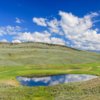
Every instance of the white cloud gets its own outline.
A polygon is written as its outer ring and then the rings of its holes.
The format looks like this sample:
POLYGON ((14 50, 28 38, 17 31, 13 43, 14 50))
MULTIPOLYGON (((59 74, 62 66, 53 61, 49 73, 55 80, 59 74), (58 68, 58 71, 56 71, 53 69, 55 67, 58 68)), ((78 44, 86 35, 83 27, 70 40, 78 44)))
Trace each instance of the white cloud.
POLYGON ((23 22, 24 22, 24 20, 16 17, 16 21, 15 22, 19 24, 23 22))
MULTIPOLYGON (((40 19, 36 18, 38 21, 44 23, 44 25, 40 24, 42 26, 46 26, 47 30, 48 28, 51 34, 57 33, 58 35, 62 35, 61 37, 63 36, 66 40, 66 44, 69 44, 69 46, 74 47, 79 49, 92 50, 100 50, 100 33, 98 33, 98 29, 93 29, 93 28, 95 21, 95 17, 98 16, 99 16, 99 14, 95 12, 84 16, 85 17, 80 17, 76 16, 71 13, 63 12, 64 11, 59 11, 59 16, 62 18, 59 20, 55 18, 51 20, 42 18, 40 18, 44 20, 43 21, 39 21, 39 20, 40 19)), ((57 41, 59 40, 53 39, 57 41)))
POLYGON ((22 28, 18 26, 13 26, 7 25, 9 26, 4 26, 0 27, 0 36, 1 36, 9 34, 7 35, 13 35, 17 34, 22 31, 22 28))
POLYGON ((34 32, 33 34, 34 42, 39 42, 50 43, 50 38, 51 34, 46 31, 42 32, 41 33, 39 32, 34 32))
POLYGON ((100 35, 99 30, 98 28, 94 28, 95 22, 96 22, 95 17, 99 16, 99 14, 97 13, 93 13, 86 15, 82 17, 80 17, 76 16, 71 13, 67 13, 67 12, 60 11, 59 13, 60 19, 54 18, 50 20, 45 18, 38 18, 34 17, 32 21, 38 25, 42 26, 46 28, 46 31, 38 32, 39 31, 33 32, 28 32, 24 30, 24 33, 22 28, 18 26, 10 26, 0 27, 0 36, 7 35, 12 35, 14 40, 12 41, 19 41, 23 42, 26 41, 41 42, 57 44, 65 45, 67 44, 69 46, 80 49, 89 50, 96 50, 100 51, 100 35))
POLYGON ((51 43, 54 44, 56 44, 65 45, 65 41, 62 39, 54 37, 51 38, 51 43))
POLYGON ((38 18, 34 17, 33 20, 33 22, 37 24, 38 25, 43 26, 47 26, 46 21, 46 19, 44 18, 38 18))
POLYGON ((59 21, 57 19, 53 19, 53 20, 47 22, 47 24, 49 28, 50 32, 55 33, 59 33, 60 32, 59 25, 59 21))
POLYGON ((5 39, 1 39, 3 40, 0 40, 0 42, 6 43, 9 42, 5 39))
POLYGON ((25 32, 20 34, 15 37, 17 39, 23 41, 28 41, 41 42, 49 42, 50 40, 49 41, 50 34, 46 31, 45 31, 41 33, 39 32, 33 32, 35 33, 25 32))
POLYGON ((79 49, 92 50, 100 50, 100 35, 97 31, 97 29, 92 29, 93 25, 93 21, 92 18, 96 16, 98 16, 98 14, 96 13, 92 13, 89 15, 87 15, 82 18, 80 18, 70 13, 68 13, 60 11, 59 14, 61 16, 60 25, 64 33, 66 38, 70 40, 72 43, 72 45, 71 46, 79 49))
POLYGON ((72 13, 67 13, 60 11, 59 14, 61 17, 60 25, 63 30, 65 34, 73 34, 71 35, 75 34, 75 35, 83 33, 92 27, 93 24, 91 20, 91 16, 88 15, 83 17, 84 18, 80 18, 71 14, 72 13))
POLYGON ((53 37, 51 37, 51 34, 46 31, 42 32, 41 33, 39 32, 29 33, 31 32, 26 32, 19 34, 14 38, 23 42, 30 42, 28 41, 35 42, 39 42, 48 43, 57 44, 64 45, 65 43, 65 41, 59 38, 53 37))
POLYGON ((20 40, 24 42, 25 41, 33 41, 34 40, 31 33, 29 32, 23 32, 25 33, 21 33, 14 37, 15 39, 20 40))
POLYGON ((12 43, 21 43, 21 41, 19 40, 12 40, 12 43))

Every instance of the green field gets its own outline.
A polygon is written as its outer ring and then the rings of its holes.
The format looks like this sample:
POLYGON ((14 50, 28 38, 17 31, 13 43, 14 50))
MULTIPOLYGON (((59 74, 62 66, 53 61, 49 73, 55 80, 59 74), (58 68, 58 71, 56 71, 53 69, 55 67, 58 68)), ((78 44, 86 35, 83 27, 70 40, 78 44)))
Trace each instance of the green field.
POLYGON ((54 86, 42 87, 28 87, 20 86, 18 82, 16 80, 16 76, 24 76, 22 75, 29 76, 38 76, 47 75, 58 74, 71 73, 78 74, 76 73, 85 74, 89 74, 100 75, 100 54, 86 51, 79 50, 63 46, 49 44, 43 43, 31 43, 11 44, 7 43, 9 44, 0 43, 0 100, 100 100, 100 78, 89 81, 81 83, 77 83, 63 84, 54 86))

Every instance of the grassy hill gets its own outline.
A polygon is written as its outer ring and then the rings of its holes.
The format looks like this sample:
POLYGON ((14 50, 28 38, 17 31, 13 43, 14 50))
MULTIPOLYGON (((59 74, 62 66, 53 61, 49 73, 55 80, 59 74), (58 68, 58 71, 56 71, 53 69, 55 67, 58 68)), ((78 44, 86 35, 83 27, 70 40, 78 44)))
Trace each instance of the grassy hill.
POLYGON ((4 43, 0 43, 0 100, 91 100, 100 100, 100 92, 99 94, 100 88, 99 79, 90 81, 90 82, 79 83, 56 85, 58 86, 44 87, 32 87, 34 88, 20 86, 18 82, 16 80, 16 76, 25 75, 31 76, 34 75, 38 76, 43 75, 59 74, 68 73, 76 73, 91 74, 100 75, 100 54, 91 52, 78 50, 76 49, 58 45, 55 45, 43 43, 26 43, 16 44, 4 43), (65 91, 67 90, 68 92, 65 91))
POLYGON ((39 43, 24 43, 20 44, 0 44, 0 66, 23 66, 38 65, 42 65, 46 66, 49 65, 54 66, 58 65, 56 66, 62 65, 60 66, 65 66, 69 64, 77 64, 94 63, 92 62, 96 63, 100 62, 99 60, 100 58, 100 54, 98 54, 86 51, 83 51, 71 48, 63 46, 49 44, 39 43))

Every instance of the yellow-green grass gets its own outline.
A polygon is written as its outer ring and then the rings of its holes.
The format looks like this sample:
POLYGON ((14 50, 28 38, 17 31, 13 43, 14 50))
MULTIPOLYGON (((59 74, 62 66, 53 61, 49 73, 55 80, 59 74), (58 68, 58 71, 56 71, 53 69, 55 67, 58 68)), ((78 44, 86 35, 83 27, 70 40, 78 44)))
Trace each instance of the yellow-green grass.
POLYGON ((16 87, 11 85, 0 84, 0 100, 100 100, 100 79, 95 79, 93 80, 81 83, 71 83, 58 85, 54 86, 42 87, 26 87, 20 86, 16 87))
POLYGON ((72 48, 56 45, 47 44, 39 43, 32 43, 12 44, 2 44, 1 42, 0 47, 0 100, 100 100, 100 81, 99 79, 90 81, 88 82, 80 83, 64 84, 55 86, 47 87, 26 87, 20 86, 16 79, 17 76, 28 76, 30 77, 35 76, 39 76, 57 74, 70 74, 68 73, 75 74, 89 74, 100 75, 100 54, 98 53, 94 53, 86 51, 77 50, 72 48))

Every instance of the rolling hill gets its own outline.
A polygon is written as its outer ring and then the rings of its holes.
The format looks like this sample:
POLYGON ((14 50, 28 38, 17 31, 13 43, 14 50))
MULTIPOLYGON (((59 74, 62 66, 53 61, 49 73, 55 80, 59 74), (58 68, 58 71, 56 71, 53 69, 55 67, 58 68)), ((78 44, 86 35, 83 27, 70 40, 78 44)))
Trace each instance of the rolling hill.
POLYGON ((50 44, 42 43, 23 43, 19 44, 5 43, 0 43, 0 100, 100 100, 100 78, 89 81, 81 83, 63 84, 55 86, 47 87, 26 87, 22 86, 17 82, 16 77, 25 75, 30 77, 34 75, 35 76, 49 75, 56 74, 66 74, 71 73, 78 74, 76 73, 85 74, 94 74, 99 76, 100 74, 100 54, 92 52, 79 50, 72 48, 71 48, 64 46, 50 44))
POLYGON ((0 46, 0 66, 22 66, 37 65, 41 65, 48 66, 46 65, 55 66, 65 66, 69 64, 79 64, 94 63, 92 62, 96 63, 100 62, 100 54, 95 53, 91 52, 78 50, 73 48, 70 48, 65 46, 55 45, 43 43, 24 43, 18 44, 6 43, 8 44, 1 43, 0 46))

